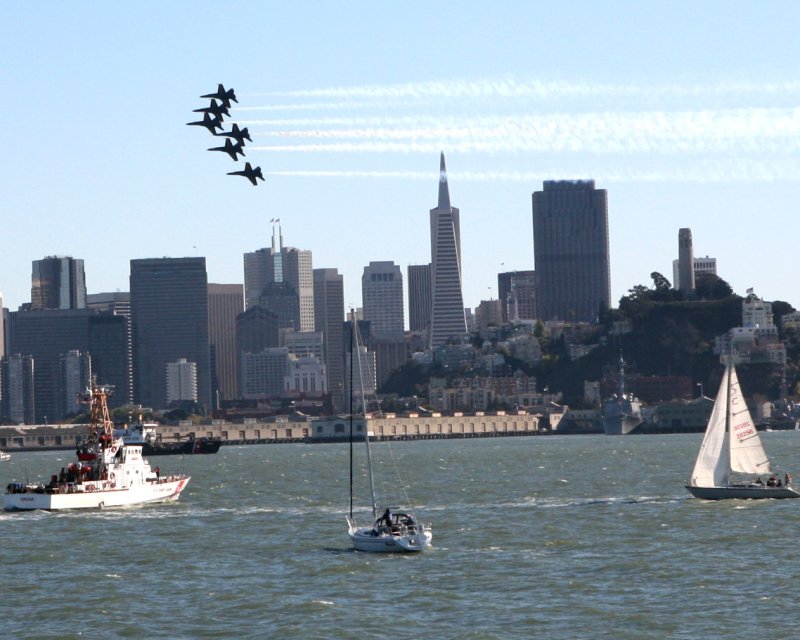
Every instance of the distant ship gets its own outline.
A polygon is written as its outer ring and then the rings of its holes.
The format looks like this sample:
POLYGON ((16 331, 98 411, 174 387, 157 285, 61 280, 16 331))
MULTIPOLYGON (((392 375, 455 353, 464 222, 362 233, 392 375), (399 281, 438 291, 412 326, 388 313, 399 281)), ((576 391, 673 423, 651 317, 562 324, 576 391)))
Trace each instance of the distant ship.
POLYGON ((142 446, 142 455, 146 457, 157 455, 207 454, 217 453, 222 443, 220 438, 206 437, 197 437, 193 435, 186 440, 165 442, 157 434, 158 423, 152 422, 144 422, 140 421, 125 427, 116 429, 114 435, 123 439, 126 444, 137 444, 142 446))
POLYGON ((627 435, 635 431, 643 422, 641 407, 640 401, 632 394, 625 393, 624 359, 620 358, 619 365, 619 393, 604 401, 603 406, 602 417, 604 430, 607 435, 627 435))

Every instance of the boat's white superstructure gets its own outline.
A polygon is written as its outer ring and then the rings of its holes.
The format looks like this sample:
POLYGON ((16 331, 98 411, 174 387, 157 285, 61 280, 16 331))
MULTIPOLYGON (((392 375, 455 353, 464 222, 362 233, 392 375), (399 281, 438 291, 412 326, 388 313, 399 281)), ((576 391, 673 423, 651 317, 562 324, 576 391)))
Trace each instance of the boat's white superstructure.
POLYGON ((397 511, 387 507, 382 511, 382 515, 378 517, 381 510, 377 503, 372 466, 369 436, 369 418, 367 414, 363 382, 362 359, 359 344, 357 322, 354 321, 351 348, 350 381, 350 508, 347 520, 349 537, 355 550, 369 552, 420 552, 431 544, 432 536, 431 527, 420 522, 410 509, 397 511), (372 523, 367 526, 360 526, 356 523, 353 512, 353 446, 354 442, 353 419, 354 410, 353 401, 355 383, 354 364, 358 369, 357 376, 360 392, 360 409, 364 417, 363 421, 367 468, 371 497, 372 523))
POLYGON ((77 450, 78 460, 52 475, 48 483, 9 483, 2 503, 5 511, 83 509, 115 507, 176 500, 189 481, 189 475, 162 475, 159 468, 152 469, 148 461, 142 457, 142 444, 127 444, 122 437, 114 437, 107 406, 107 390, 94 386, 85 396, 85 401, 92 405, 92 429, 88 442, 77 450))
POLYGON ((758 433, 744 399, 732 360, 729 356, 723 377, 690 480, 686 487, 693 496, 709 500, 731 499, 798 498, 800 494, 790 486, 788 473, 784 482, 775 477, 758 433), (765 482, 761 478, 765 475, 772 476, 765 482))

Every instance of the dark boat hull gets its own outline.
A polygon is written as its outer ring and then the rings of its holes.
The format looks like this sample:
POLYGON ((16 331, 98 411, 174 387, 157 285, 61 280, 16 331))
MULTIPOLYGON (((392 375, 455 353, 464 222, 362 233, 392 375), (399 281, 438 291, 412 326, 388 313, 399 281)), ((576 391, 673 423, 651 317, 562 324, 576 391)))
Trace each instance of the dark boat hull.
POLYGON ((795 489, 788 487, 776 487, 741 485, 733 485, 722 487, 699 487, 688 485, 685 487, 694 497, 707 500, 734 499, 773 499, 800 498, 800 494, 795 489))
POLYGON ((169 455, 204 454, 210 454, 217 453, 221 445, 221 440, 217 438, 201 438, 178 442, 167 442, 143 443, 142 456, 169 455))

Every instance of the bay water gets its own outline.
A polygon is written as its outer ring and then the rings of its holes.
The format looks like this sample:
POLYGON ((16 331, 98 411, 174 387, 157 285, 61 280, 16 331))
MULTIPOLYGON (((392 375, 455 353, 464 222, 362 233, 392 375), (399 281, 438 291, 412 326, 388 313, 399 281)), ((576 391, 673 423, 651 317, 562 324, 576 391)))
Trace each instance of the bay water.
MULTIPOLYGON (((375 476, 379 483, 399 474, 420 519, 433 525, 433 547, 416 555, 379 555, 351 551, 344 520, 349 506, 349 446, 345 444, 224 446, 217 455, 165 456, 150 459, 163 473, 186 472, 193 478, 177 503, 87 512, 0 513, 0 635, 8 639, 213 638, 570 638, 768 638, 772 640, 800 638, 798 533, 800 500, 706 502, 691 498, 685 488, 702 434, 656 436, 555 436, 394 442, 373 444, 375 476)), ((6 482, 45 479, 73 460, 73 452, 14 452, 11 460, 0 463, 0 478, 6 482)), ((788 471, 800 479, 800 432, 763 433, 765 449, 788 471)), ((356 445, 355 504, 362 523, 369 521, 362 444, 356 445)))

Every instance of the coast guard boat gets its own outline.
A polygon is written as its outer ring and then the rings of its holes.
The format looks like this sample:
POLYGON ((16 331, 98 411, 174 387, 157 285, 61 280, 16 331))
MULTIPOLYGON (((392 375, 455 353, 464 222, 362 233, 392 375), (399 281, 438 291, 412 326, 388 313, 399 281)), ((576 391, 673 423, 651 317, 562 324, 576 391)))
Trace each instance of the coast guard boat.
POLYGON ((48 483, 9 483, 3 501, 5 511, 83 509, 116 507, 176 500, 191 478, 186 475, 162 475, 159 468, 152 469, 148 461, 142 456, 142 444, 127 444, 122 437, 115 436, 107 405, 108 389, 94 385, 83 394, 82 402, 91 405, 91 431, 86 443, 78 447, 76 461, 52 475, 48 483))

